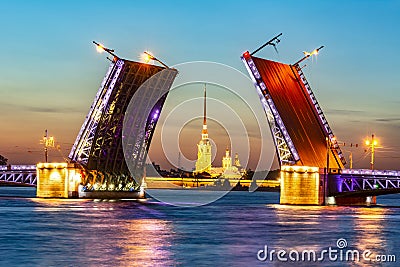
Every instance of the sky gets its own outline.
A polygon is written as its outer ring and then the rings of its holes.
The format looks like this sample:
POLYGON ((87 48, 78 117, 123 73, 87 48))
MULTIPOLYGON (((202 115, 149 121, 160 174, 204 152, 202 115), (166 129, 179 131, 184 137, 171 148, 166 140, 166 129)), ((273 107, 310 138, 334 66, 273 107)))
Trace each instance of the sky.
MULTIPOLYGON (((338 140, 346 143, 345 154, 353 153, 354 167, 369 168, 369 156, 362 141, 373 133, 379 140, 376 156, 376 169, 400 169, 399 137, 400 123, 400 66, 399 46, 400 1, 31 1, 0 1, 0 48, 2 52, 0 71, 0 154, 8 158, 11 164, 30 164, 43 160, 43 148, 39 143, 46 129, 55 137, 62 151, 52 151, 51 158, 56 161, 66 157, 87 113, 108 66, 108 61, 93 48, 92 39, 114 49, 122 57, 138 61, 141 51, 148 50, 170 65, 193 61, 212 61, 228 65, 247 74, 239 56, 246 50, 253 50, 277 34, 283 32, 278 48, 279 54, 268 47, 259 52, 257 56, 292 64, 302 57, 302 53, 324 45, 317 58, 307 61, 304 72, 338 140), (359 148, 348 147, 348 143, 359 143, 359 148)), ((192 159, 196 157, 196 144, 200 138, 201 120, 194 121, 184 132, 191 133, 180 137, 185 157, 192 159), (199 134, 193 137, 197 124, 199 134)), ((248 104, 260 112, 261 108, 254 88, 243 88, 247 95, 253 92, 248 104)), ((216 159, 220 158, 226 146, 222 132, 215 129, 214 138, 221 138, 216 159)), ((193 97, 201 96, 203 87, 193 91, 193 97)), ((217 89, 210 88, 210 94, 218 98, 217 89)), ((174 105, 174 101, 167 100, 165 110, 170 105, 174 105)), ((251 141, 257 151, 257 137, 251 141)), ((200 116, 202 108, 200 101, 198 107, 200 116)), ((250 168, 257 164, 250 160, 250 168)), ((151 149, 157 151, 154 142, 151 149)), ((275 151, 269 148, 270 155, 275 151)), ((272 144, 271 138, 266 144, 272 144)))

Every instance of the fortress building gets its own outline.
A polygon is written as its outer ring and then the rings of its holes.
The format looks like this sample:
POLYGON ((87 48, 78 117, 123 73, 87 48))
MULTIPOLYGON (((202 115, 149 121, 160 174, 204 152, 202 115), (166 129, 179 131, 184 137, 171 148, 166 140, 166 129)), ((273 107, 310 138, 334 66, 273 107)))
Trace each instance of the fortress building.
POLYGON ((230 152, 228 148, 226 150, 225 155, 222 159, 222 167, 212 167, 212 147, 209 139, 207 127, 206 110, 206 85, 204 88, 204 103, 203 120, 202 137, 197 146, 198 147, 197 160, 195 165, 195 169, 194 173, 200 173, 205 172, 209 173, 212 177, 216 177, 221 176, 227 178, 239 178, 242 176, 241 172, 241 168, 238 153, 235 154, 234 165, 232 165, 232 158, 230 152))
POLYGON ((198 155, 195 167, 195 173, 199 173, 206 172, 210 173, 211 171, 212 154, 211 153, 211 144, 209 140, 207 127, 206 116, 206 85, 204 88, 204 107, 203 122, 202 137, 197 146, 198 148, 198 155))

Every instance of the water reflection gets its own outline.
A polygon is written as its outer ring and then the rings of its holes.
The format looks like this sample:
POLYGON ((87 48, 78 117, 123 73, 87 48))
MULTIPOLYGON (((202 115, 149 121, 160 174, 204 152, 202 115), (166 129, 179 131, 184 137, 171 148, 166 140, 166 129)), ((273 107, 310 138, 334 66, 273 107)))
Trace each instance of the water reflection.
POLYGON ((297 206, 275 205, 271 205, 276 215, 276 223, 282 233, 277 241, 275 245, 286 249, 294 249, 298 250, 309 249, 313 249, 318 250, 321 246, 321 239, 319 233, 323 227, 322 222, 323 213, 323 208, 318 206, 297 206))
MULTIPOLYGON (((287 266, 287 262, 262 262, 257 260, 257 252, 267 244, 269 249, 301 250, 306 249, 319 251, 331 247, 336 248, 338 238, 346 238, 349 249, 369 249, 375 253, 395 254, 399 251, 400 225, 399 208, 391 206, 382 208, 294 206, 277 205, 279 194, 260 192, 253 193, 243 192, 233 192, 213 204, 195 208, 177 208, 150 200, 141 202, 125 201, 58 200, 0 197, 0 266, 250 266, 287 266)), ((364 266, 367 262, 325 262, 292 262, 292 266, 364 266)), ((390 205, 397 204, 398 197, 394 200, 390 198, 383 199, 390 205)), ((394 264, 385 264, 385 266, 397 266, 394 264)))
MULTIPOLYGON (((352 231, 354 231, 355 235, 352 246, 356 249, 361 253, 366 250, 371 250, 372 253, 371 258, 372 259, 378 254, 387 254, 391 252, 387 250, 387 242, 386 237, 383 232, 384 232, 386 225, 387 214, 387 209, 381 208, 359 208, 355 209, 354 220, 354 225, 352 231)), ((369 263, 372 264, 377 264, 375 263, 369 263)), ((363 263, 368 263, 364 261, 363 263)))
POLYGON ((122 249, 121 254, 115 259, 119 262, 119 266, 174 266, 173 256, 170 249, 172 240, 173 232, 168 222, 158 219, 136 219, 123 221, 118 227, 122 229, 120 238, 117 238, 118 241, 116 245, 122 249))
POLYGON ((76 266, 176 266, 171 248, 173 243, 174 233, 171 222, 163 218, 163 214, 141 203, 130 201, 111 202, 107 201, 48 199, 31 199, 33 205, 32 210, 34 215, 27 224, 36 235, 29 239, 32 245, 35 240, 42 245, 31 248, 38 252, 31 259, 30 264, 41 266, 57 265, 62 262, 63 267, 72 262, 76 266), (43 256, 47 254, 58 256, 55 258, 43 256))
MULTIPOLYGON (((388 210, 384 208, 340 207, 297 206, 270 205, 276 217, 276 223, 279 227, 278 230, 280 233, 279 238, 274 238, 271 243, 271 248, 277 249, 294 250, 300 251, 309 250, 321 251, 330 247, 334 249, 338 249, 336 241, 342 237, 348 243, 344 251, 357 249, 360 253, 360 262, 339 262, 329 264, 360 266, 377 263, 366 262, 362 260, 362 252, 367 249, 371 250, 375 255, 380 254, 389 254, 386 237, 384 232, 388 219, 386 214, 388 210)), ((325 262, 329 261, 329 257, 325 257, 325 262)))

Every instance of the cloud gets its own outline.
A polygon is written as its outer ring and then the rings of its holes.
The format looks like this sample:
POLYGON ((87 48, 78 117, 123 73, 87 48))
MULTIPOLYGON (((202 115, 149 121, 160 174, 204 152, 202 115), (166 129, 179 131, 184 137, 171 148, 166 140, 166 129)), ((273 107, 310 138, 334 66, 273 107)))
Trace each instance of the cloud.
POLYGON ((400 122, 400 118, 379 118, 374 121, 381 122, 400 122))
POLYGON ((29 106, 25 106, 24 109, 31 112, 44 113, 81 113, 85 111, 83 111, 75 108, 59 107, 41 107, 29 106))
POLYGON ((364 111, 356 110, 338 109, 328 109, 327 108, 326 113, 330 114, 345 115, 364 115, 367 113, 364 111))
POLYGON ((74 107, 65 107, 59 106, 61 107, 47 106, 43 107, 20 104, 3 102, 0 102, 1 107, 13 108, 30 112, 41 113, 85 113, 88 111, 86 110, 81 109, 74 107))

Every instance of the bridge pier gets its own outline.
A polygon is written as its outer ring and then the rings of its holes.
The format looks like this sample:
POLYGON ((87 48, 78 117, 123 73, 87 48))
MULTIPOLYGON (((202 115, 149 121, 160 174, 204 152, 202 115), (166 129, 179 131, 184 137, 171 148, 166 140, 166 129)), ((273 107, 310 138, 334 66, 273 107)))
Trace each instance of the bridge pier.
POLYGON ((70 164, 63 162, 65 163, 38 163, 36 167, 37 167, 37 197, 46 198, 71 198, 78 197, 78 187, 81 181, 81 176, 79 167, 74 164, 70 164))
POLYGON ((320 178, 319 171, 319 167, 297 166, 281 166, 281 183, 280 204, 295 205, 324 205, 324 182, 320 178))
POLYGON ((145 198, 144 185, 137 190, 122 191, 114 190, 116 191, 106 190, 91 190, 87 191, 83 190, 82 179, 85 174, 80 166, 76 164, 60 163, 38 163, 36 167, 37 169, 37 191, 36 196, 40 198, 75 198, 98 199, 141 199, 145 198))
POLYGON ((341 179, 337 169, 330 170, 329 175, 325 174, 323 169, 319 169, 318 167, 300 166, 281 166, 281 181, 280 204, 291 205, 327 205, 350 206, 367 206, 376 204, 376 196, 362 196, 352 195, 334 196, 329 193, 331 192, 342 192, 337 188, 341 183, 336 182, 341 179), (325 183, 327 178, 329 182, 325 183))

